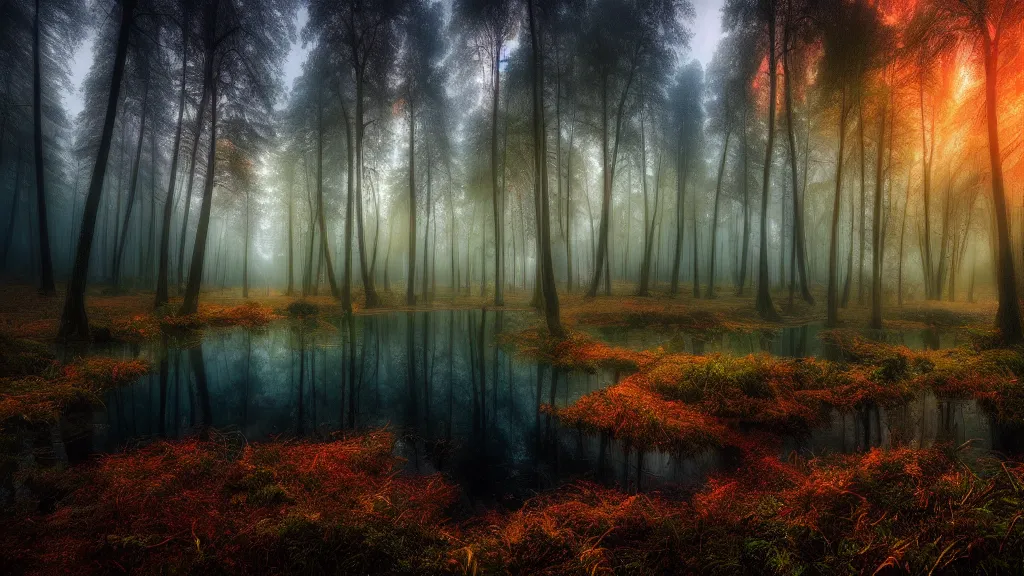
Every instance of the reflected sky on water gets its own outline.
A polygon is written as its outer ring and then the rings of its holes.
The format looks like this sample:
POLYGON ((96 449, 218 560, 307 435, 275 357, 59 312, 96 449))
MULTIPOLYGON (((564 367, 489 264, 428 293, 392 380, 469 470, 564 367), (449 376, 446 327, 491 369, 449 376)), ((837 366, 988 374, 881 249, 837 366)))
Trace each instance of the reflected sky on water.
MULTIPOLYGON (((300 438, 327 439, 342 433, 385 427, 397 434, 396 453, 406 460, 406 470, 415 473, 444 472, 460 485, 468 506, 513 505, 534 493, 581 477, 628 489, 687 489, 699 485, 709 473, 735 466, 735 454, 723 449, 684 459, 654 452, 640 455, 607 438, 561 427, 541 406, 568 406, 581 396, 615 382, 616 373, 565 372, 518 356, 495 344, 495 334, 521 320, 514 311, 455 310, 361 315, 334 323, 309 320, 279 320, 260 330, 215 329, 205 332, 200 344, 125 346, 116 350, 119 355, 146 357, 155 368, 133 385, 109 391, 102 407, 70 416, 55 434, 55 451, 76 462, 94 453, 116 451, 157 438, 178 438, 215 431, 245 442, 300 438)), ((867 405, 845 415, 836 414, 830 425, 784 443, 782 456, 794 451, 806 455, 897 445, 930 446, 937 442, 972 443, 980 450, 1013 447, 974 402, 947 402, 923 392, 919 399, 893 411, 867 405)), ((705 342, 682 335, 674 336, 682 351, 747 353, 764 351, 787 356, 821 355, 820 325, 785 328, 772 336, 727 334, 705 342)), ((601 337, 621 345, 644 346, 634 331, 609 332, 601 337)), ((928 341, 952 345, 952 340, 940 335, 928 341)))

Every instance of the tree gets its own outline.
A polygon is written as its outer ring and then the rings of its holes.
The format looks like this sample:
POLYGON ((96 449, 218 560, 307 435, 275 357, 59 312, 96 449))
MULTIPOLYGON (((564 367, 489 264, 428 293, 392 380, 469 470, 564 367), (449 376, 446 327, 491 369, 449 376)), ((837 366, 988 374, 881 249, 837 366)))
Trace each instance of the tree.
POLYGON ((795 118, 793 107, 794 78, 798 73, 798 67, 794 65, 794 54, 803 31, 809 27, 804 24, 809 20, 802 4, 798 4, 798 0, 788 0, 785 4, 783 18, 782 67, 784 82, 784 97, 789 158, 791 173, 793 224, 790 294, 790 307, 793 299, 793 275, 798 276, 802 299, 809 304, 814 304, 814 299, 809 289, 807 274, 806 253, 806 245, 803 210, 797 169, 797 146, 794 132, 795 118))
POLYGON ((138 134, 128 189, 128 197, 121 230, 113 256, 112 267, 113 272, 112 281, 114 292, 120 290, 121 272, 130 221, 134 206, 139 184, 139 176, 146 125, 149 116, 150 88, 151 77, 150 70, 150 61, 152 46, 143 34, 142 38, 139 44, 143 47, 137 50, 139 56, 131 61, 137 69, 133 71, 142 83, 141 94, 138 98, 138 115, 139 123, 138 134))
POLYGON ((68 286, 58 335, 63 338, 89 338, 89 327, 84 298, 96 220, 99 207, 112 137, 132 25, 138 0, 122 0, 119 4, 120 12, 110 85, 98 151, 83 211, 83 216, 72 274, 68 286))
POLYGON ((197 170, 197 159, 201 144, 202 131, 210 98, 210 88, 205 79, 205 64, 202 78, 200 79, 201 93, 195 112, 187 170, 188 175, 186 188, 186 192, 179 244, 177 264, 177 281, 179 293, 185 281, 184 269, 185 251, 193 189, 197 170))
POLYGON ((850 4, 837 0, 819 6, 821 11, 823 54, 821 61, 823 84, 827 93, 839 93, 838 134, 835 185, 828 264, 827 313, 826 326, 837 325, 839 304, 837 275, 838 233, 841 198, 843 165, 845 160, 845 139, 848 115, 862 85, 863 77, 871 65, 870 61, 877 23, 876 16, 869 6, 861 2, 850 4))
POLYGON ((192 40, 191 33, 192 20, 194 12, 194 0, 186 0, 172 5, 177 11, 175 15, 179 22, 178 31, 181 47, 181 71, 178 104, 178 112, 172 149, 167 189, 163 210, 159 254, 158 274, 154 306, 158 307, 168 302, 168 280, 170 233, 173 212, 175 191, 182 138, 186 102, 189 60, 189 45, 192 40))
MULTIPOLYGON (((440 37, 441 25, 440 4, 427 5, 421 1, 409 3, 403 20, 404 34, 400 62, 401 74, 403 78, 402 92, 409 112, 409 223, 408 232, 409 240, 408 277, 406 299, 407 304, 414 305, 416 301, 415 290, 416 238, 416 190, 415 171, 416 113, 419 107, 435 106, 441 92, 439 63, 444 47, 440 37)), ((431 163, 428 144, 427 149, 427 186, 429 191, 431 163)), ((427 226, 429 227, 429 206, 430 200, 428 194, 427 205, 427 226)), ((429 276, 424 263, 424 283, 429 276)), ((427 255, 424 241, 424 260, 427 255)), ((423 293, 426 298, 425 287, 423 293)))
POLYGON ((660 112, 664 107, 661 94, 660 78, 641 78, 639 112, 641 186, 643 193, 644 210, 643 243, 643 253, 641 261, 638 295, 645 296, 649 295, 650 274, 655 242, 654 237, 657 227, 658 211, 660 204, 661 174, 661 153, 662 143, 657 131, 655 133, 653 149, 658 151, 657 167, 655 171, 654 188, 654 202, 653 211, 651 210, 648 195, 648 131, 647 127, 649 123, 657 126, 661 124, 660 112))
POLYGON ((39 220, 39 238, 41 259, 40 274, 40 292, 47 295, 54 294, 54 285, 47 219, 46 200, 44 181, 44 168, 42 121, 42 92, 40 41, 40 0, 35 0, 35 7, 33 21, 33 111, 34 133, 33 142, 34 148, 37 207, 37 212, 39 220))
POLYGON ((883 259, 882 240, 883 236, 881 219, 882 213, 883 178, 885 143, 885 130, 887 119, 887 102, 883 97, 878 120, 877 153, 875 164, 875 184, 872 223, 872 274, 871 297, 871 312, 870 327, 874 329, 882 329, 882 263, 883 259))
MULTIPOLYGON (((59 141, 55 134, 65 122, 65 114, 61 102, 61 92, 70 81, 67 64, 84 36, 85 28, 79 24, 84 18, 84 5, 74 0, 9 0, 0 5, 0 56, 0 77, 3 81, 0 103, 0 148, 8 132, 27 137, 29 127, 12 113, 19 108, 31 108, 31 136, 35 191, 36 238, 28 240, 38 246, 38 269, 39 293, 50 296, 55 292, 48 206, 47 169, 56 173, 59 141)), ((0 150, 0 166, 3 166, 3 151, 0 150)))
MULTIPOLYGON (((344 242, 343 283, 341 291, 342 307, 347 313, 351 314, 353 310, 351 293, 352 279, 352 251, 354 190, 355 174, 355 157, 354 136, 349 113, 339 86, 339 102, 342 106, 341 111, 346 141, 345 151, 346 159, 346 215, 344 231, 344 242)), ((385 289, 387 289, 386 274, 385 270, 385 289)))
POLYGON ((892 136, 886 134, 886 125, 893 120, 890 114, 890 105, 897 68, 897 61, 892 55, 895 44, 892 32, 883 24, 879 40, 879 51, 883 64, 879 80, 880 84, 876 98, 877 102, 878 129, 876 141, 875 183, 872 219, 872 272, 871 295, 871 316, 869 326, 874 329, 882 329, 882 305, 883 301, 882 280, 885 233, 882 210, 884 179, 887 170, 891 172, 892 136), (885 156, 887 148, 890 160, 886 166, 885 156), (887 135, 889 139, 888 147, 886 143, 887 135))
POLYGON ((332 296, 338 299, 339 295, 328 240, 329 238, 324 211, 324 198, 323 191, 324 177, 323 170, 324 136, 325 129, 324 120, 324 81, 321 77, 313 81, 316 85, 314 89, 316 102, 316 135, 317 140, 316 151, 317 158, 316 163, 317 223, 319 228, 320 248, 325 264, 332 296))
POLYGON ((203 74, 204 90, 208 89, 210 96, 210 131, 205 183, 187 285, 179 314, 196 313, 203 272, 216 168, 217 129, 220 113, 229 122, 245 123, 259 117, 269 117, 278 89, 276 83, 281 60, 287 48, 287 40, 293 31, 287 23, 287 14, 269 0, 260 0, 247 4, 246 10, 236 10, 229 0, 212 0, 204 7, 203 28, 204 70, 203 74), (224 97, 223 109, 219 100, 224 97))
POLYGON ((697 154, 697 142, 700 136, 703 122, 703 114, 701 102, 703 91, 703 72, 698 61, 693 61, 678 72, 670 97, 670 108, 672 112, 672 125, 675 132, 675 151, 677 183, 676 204, 676 229, 671 273, 670 294, 675 295, 678 291, 680 265, 682 258, 684 227, 684 201, 687 179, 693 159, 697 154))
POLYGON ((1002 152, 999 137, 999 67, 1002 41, 1010 29, 1024 21, 1024 0, 936 0, 937 9, 944 20, 959 36, 975 45, 981 44, 980 54, 985 72, 985 110, 996 234, 997 281, 999 296, 996 324, 1004 340, 1011 343, 1020 342, 1024 337, 1021 324, 1021 313, 1018 298, 1007 214, 1002 152))
POLYGON ((767 141, 763 168, 760 222, 760 240, 758 266, 758 280, 756 300, 756 308, 760 316, 765 320, 776 321, 780 319, 772 301, 770 292, 768 266, 768 230, 767 219, 775 130, 775 119, 777 100, 777 77, 776 73, 777 53, 777 36, 776 32, 778 13, 777 0, 729 0, 723 10, 726 17, 726 25, 731 31, 743 27, 759 27, 764 26, 766 47, 761 48, 767 52, 768 102, 767 141))
POLYGON ((498 123, 501 87, 501 71, 502 49, 507 40, 513 36, 517 28, 513 0, 459 0, 455 8, 456 17, 460 20, 459 26, 464 29, 470 38, 473 57, 480 62, 486 75, 485 88, 490 91, 491 109, 490 138, 490 182, 492 190, 492 209, 495 238, 495 306, 503 306, 503 230, 504 214, 501 208, 504 204, 499 183, 498 136, 498 123))
POLYGON ((725 43, 716 52, 708 74, 710 80, 708 88, 710 124, 710 130, 722 136, 722 149, 717 172, 711 229, 708 288, 706 294, 708 298, 715 298, 716 259, 719 211, 723 181, 731 136, 737 122, 737 108, 735 100, 737 94, 742 95, 747 89, 746 79, 735 72, 743 68, 736 67, 736 58, 747 58, 730 39, 726 39, 725 43))
POLYGON ((686 43, 687 39, 681 26, 682 19, 692 17, 693 6, 683 0, 600 0, 593 9, 581 45, 587 80, 596 97, 599 119, 597 123, 602 175, 602 203, 598 243, 593 274, 587 296, 594 297, 608 261, 609 230, 613 183, 623 125, 630 112, 627 106, 639 70, 643 68, 649 77, 663 77, 673 58, 671 47, 686 43))
POLYGON ((544 301, 544 312, 548 329, 552 336, 564 337, 565 333, 560 321, 558 296, 556 291, 551 253, 548 186, 546 142, 546 134, 544 118, 544 78, 542 40, 534 0, 527 0, 528 21, 531 41, 533 117, 533 128, 536 220, 538 228, 538 240, 537 245, 541 276, 538 281, 541 285, 544 301))
MULTIPOLYGON (((243 201, 244 223, 242 277, 243 298, 249 298, 249 263, 251 219, 251 194, 254 183, 254 168, 253 163, 249 155, 252 151, 245 149, 255 143, 244 137, 245 131, 241 131, 233 140, 222 140, 217 152, 221 156, 218 163, 222 170, 220 177, 222 187, 229 189, 235 197, 243 201)), ((229 126, 225 133, 231 133, 229 126)))
POLYGON ((352 126, 354 177, 354 200, 357 245, 359 249, 360 269, 364 290, 365 305, 370 308, 379 305, 380 301, 375 289, 364 233, 363 207, 364 159, 365 152, 364 139, 366 127, 365 107, 368 90, 382 93, 387 89, 388 77, 393 67, 398 35, 395 29, 403 4, 397 0, 359 0, 348 2, 338 2, 334 0, 313 0, 308 4, 309 22, 305 31, 307 38, 318 38, 326 44, 324 49, 341 55, 350 71, 354 86, 352 126))
POLYGON ((757 26, 746 24, 735 27, 723 48, 729 48, 731 53, 729 59, 736 82, 744 88, 732 94, 735 104, 739 110, 739 145, 741 159, 738 178, 742 192, 742 214, 741 253, 739 260, 739 272, 736 281, 736 295, 742 296, 747 285, 751 234, 750 167, 750 156, 757 153, 758 138, 751 141, 750 134, 757 124, 757 119, 752 112, 756 105, 753 87, 764 83, 759 79, 759 67, 762 60, 760 44, 762 39, 761 29, 757 26))

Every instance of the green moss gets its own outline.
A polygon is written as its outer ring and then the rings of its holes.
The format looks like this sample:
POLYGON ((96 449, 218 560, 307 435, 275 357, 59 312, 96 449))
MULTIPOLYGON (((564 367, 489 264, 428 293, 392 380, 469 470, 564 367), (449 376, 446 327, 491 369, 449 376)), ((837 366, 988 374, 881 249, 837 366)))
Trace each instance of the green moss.
POLYGON ((47 347, 43 344, 32 340, 16 338, 0 333, 0 378, 10 378, 34 375, 39 375, 53 364, 54 358, 47 347))

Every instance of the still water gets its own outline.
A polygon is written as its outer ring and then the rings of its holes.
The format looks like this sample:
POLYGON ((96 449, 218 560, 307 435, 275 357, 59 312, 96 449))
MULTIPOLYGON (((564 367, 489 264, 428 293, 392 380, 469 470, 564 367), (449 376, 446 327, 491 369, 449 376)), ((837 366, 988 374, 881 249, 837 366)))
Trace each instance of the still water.
MULTIPOLYGON (((592 330, 593 335, 610 343, 639 350, 663 347, 666 351, 695 354, 719 353, 737 355, 764 353, 786 357, 817 357, 833 359, 840 359, 841 354, 826 344, 819 336, 826 329, 821 321, 794 326, 784 326, 774 331, 726 331, 708 335, 696 335, 678 331, 647 329, 600 328, 592 330)), ((943 330, 932 328, 914 330, 865 332, 866 337, 891 344, 903 345, 913 350, 937 350, 968 344, 968 339, 955 330, 943 330)))
MULTIPOLYGON (((562 427, 540 408, 546 404, 561 407, 614 382, 615 374, 560 371, 528 359, 518 358, 495 344, 495 334, 523 320, 513 311, 460 310, 363 315, 334 324, 303 320, 277 321, 260 330, 222 329, 207 331, 200 342, 181 346, 154 345, 119 349, 119 355, 146 357, 155 369, 133 385, 109 391, 102 406, 74 417, 79 426, 63 425, 55 449, 73 463, 98 452, 118 451, 159 437, 176 438, 213 431, 247 441, 300 438, 328 438, 337 433, 386 427, 398 436, 396 452, 406 460, 407 471, 415 473, 444 472, 461 486, 467 506, 514 505, 532 493, 583 477, 630 489, 694 487, 716 470, 728 469, 735 460, 729 451, 712 451, 695 458, 678 458, 665 454, 636 454, 609 440, 562 427)), ((970 439, 979 450, 1004 447, 997 431, 973 402, 949 403, 924 393, 918 401, 894 411, 868 407, 846 415, 836 414, 831 425, 785 443, 782 456, 792 451, 808 454, 902 444, 926 446, 943 441, 962 443, 970 439)), ((732 334, 703 345, 733 353, 766 351, 782 355, 806 355, 822 345, 813 325, 753 341, 732 334)), ((611 335, 607 340, 636 337, 611 335)))

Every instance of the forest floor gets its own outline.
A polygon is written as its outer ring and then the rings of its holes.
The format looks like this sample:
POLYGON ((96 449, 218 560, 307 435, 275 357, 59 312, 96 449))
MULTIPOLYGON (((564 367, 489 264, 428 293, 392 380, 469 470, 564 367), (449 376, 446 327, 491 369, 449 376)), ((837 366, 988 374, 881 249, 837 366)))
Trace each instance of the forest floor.
MULTIPOLYGON (((510 348, 567 370, 611 369, 623 377, 563 408, 543 407, 566 427, 618 441, 638 455, 655 450, 683 457, 715 449, 730 454, 733 464, 690 493, 636 492, 578 481, 527 500, 520 509, 458 514, 459 487, 444 474, 414 475, 402 472, 391 432, 372 430, 327 441, 285 440, 246 444, 214 433, 202 438, 159 441, 68 468, 25 465, 15 459, 19 447, 76 403, 96 402, 101 391, 130 382, 150 368, 144 361, 117 361, 94 354, 59 362, 51 351, 63 298, 39 296, 28 286, 0 286, 0 473, 0 562, 13 573, 217 573, 536 574, 843 573, 1015 573, 1024 562, 1024 467, 1019 454, 966 461, 963 446, 940 444, 922 449, 899 443, 854 454, 779 458, 782 440, 821 425, 833 415, 872 406, 896 407, 926 388, 942 399, 972 399, 1001 426, 1024 434, 1024 349, 998 347, 990 329, 996 303, 909 303, 885 308, 887 330, 939 328, 963 331, 969 344, 946 350, 914 350, 866 338, 867 307, 842 310, 843 326, 819 334, 837 353, 834 359, 792 359, 768 355, 686 354, 657 348, 638 350, 603 341, 591 328, 670 330, 705 336, 724 331, 778 330, 756 319, 752 297, 723 296, 712 300, 631 296, 623 285, 610 297, 563 296, 560 303, 570 337, 553 341, 535 320, 499 336, 510 348)), ((306 298, 226 291, 203 293, 199 314, 186 317, 151 309, 152 293, 88 296, 90 320, 104 338, 134 342, 210 326, 258 327, 279 317, 314 311, 295 303, 315 303, 318 315, 340 315, 336 301, 326 296, 306 298)), ((415 310, 491 307, 487 298, 439 295, 415 310)), ((822 321, 824 307, 798 304, 790 315, 779 297, 786 326, 822 321)), ((529 310, 529 293, 507 295, 505 309, 529 310)), ((396 295, 371 312, 407 309, 396 295)))
MULTIPOLYGON (((739 296, 725 292, 713 299, 695 299, 685 290, 675 297, 659 291, 645 297, 634 296, 634 286, 614 285, 612 294, 588 298, 580 293, 559 294, 563 322, 569 327, 633 327, 686 329, 695 332, 705 331, 774 329, 781 326, 824 321, 824 293, 814 295, 820 305, 809 305, 797 299, 791 310, 783 293, 774 296, 783 318, 780 323, 765 323, 758 318, 751 295, 739 296)), ((113 296, 96 289, 87 295, 86 304, 91 326, 100 330, 102 337, 125 341, 158 338, 162 328, 172 329, 210 325, 258 325, 280 316, 311 314, 339 318, 343 312, 337 300, 326 294, 305 297, 277 292, 251 290, 251 298, 243 298, 240 288, 202 292, 198 314, 182 317, 175 314, 181 298, 172 297, 170 303, 159 310, 153 310, 153 292, 133 292, 113 296), (296 306, 301 303, 315 305, 312 309, 296 306)), ((30 285, 0 285, 0 331, 9 336, 47 341, 55 339, 64 300, 59 288, 57 296, 41 296, 30 285)), ((930 327, 987 329, 992 323, 996 308, 994 300, 971 302, 915 301, 885 308, 884 327, 890 331, 930 327)), ((380 292, 381 305, 371 309, 362 308, 363 296, 361 290, 353 291, 355 314, 369 314, 411 310, 433 310, 494 308, 492 295, 480 295, 478 286, 471 294, 438 294, 413 306, 406 305, 402 291, 380 292)), ((841 326, 866 327, 871 310, 866 305, 853 305, 840 311, 841 326)), ((531 292, 511 291, 506 294, 503 310, 530 310, 531 292)))

